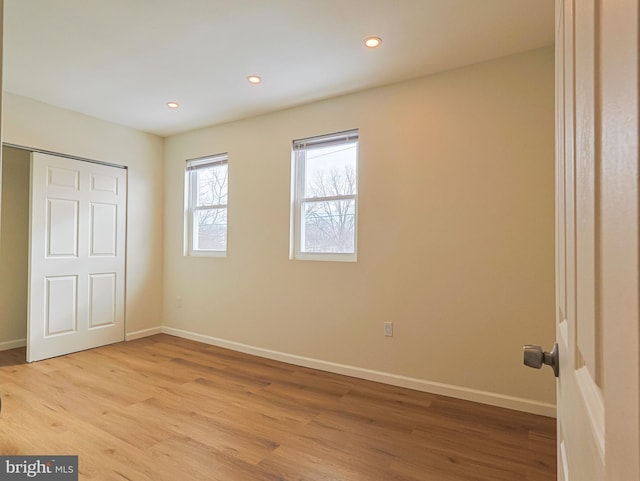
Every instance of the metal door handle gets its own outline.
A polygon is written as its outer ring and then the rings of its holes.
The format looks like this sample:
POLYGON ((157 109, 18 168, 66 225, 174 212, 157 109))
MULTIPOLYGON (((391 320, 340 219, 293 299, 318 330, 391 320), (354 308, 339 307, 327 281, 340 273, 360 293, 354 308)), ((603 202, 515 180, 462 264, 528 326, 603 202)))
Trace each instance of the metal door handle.
POLYGON ((556 378, 559 376, 559 360, 558 345, 556 341, 551 352, 544 352, 541 346, 533 345, 523 345, 524 357, 524 364, 529 367, 540 369, 545 364, 551 366, 554 372, 556 378))

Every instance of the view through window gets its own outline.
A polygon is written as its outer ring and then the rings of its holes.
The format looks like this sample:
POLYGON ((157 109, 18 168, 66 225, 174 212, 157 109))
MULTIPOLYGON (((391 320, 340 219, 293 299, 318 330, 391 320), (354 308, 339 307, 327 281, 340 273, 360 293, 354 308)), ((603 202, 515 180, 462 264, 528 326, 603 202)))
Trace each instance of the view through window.
POLYGON ((358 130, 294 141, 293 145, 294 179, 293 191, 294 195, 294 230, 293 234, 295 258, 315 258, 333 260, 355 260, 356 250, 358 170, 358 130))
POLYGON ((227 214, 228 192, 228 154, 220 154, 219 155, 187 161, 188 190, 189 238, 189 254, 225 254, 227 247, 227 214))

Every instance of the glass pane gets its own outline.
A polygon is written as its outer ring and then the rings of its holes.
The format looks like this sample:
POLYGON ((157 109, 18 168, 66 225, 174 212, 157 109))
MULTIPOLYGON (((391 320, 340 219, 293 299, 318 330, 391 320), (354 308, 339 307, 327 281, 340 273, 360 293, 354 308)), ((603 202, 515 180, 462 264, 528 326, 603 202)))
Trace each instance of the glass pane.
POLYGON ((312 149, 306 150, 305 179, 304 198, 321 197, 330 197, 344 195, 352 195, 357 193, 357 142, 312 149))
POLYGON ((226 205, 228 196, 228 164, 223 164, 201 169, 195 170, 197 191, 197 206, 222 205, 226 205))
POLYGON ((355 200, 349 198, 348 200, 326 201, 309 201, 303 203, 303 220, 301 232, 301 251, 309 253, 355 253, 355 200))
POLYGON ((218 209, 208 209, 198 210, 194 212, 193 237, 193 250, 205 250, 226 251, 227 229, 227 208, 220 208, 218 209))

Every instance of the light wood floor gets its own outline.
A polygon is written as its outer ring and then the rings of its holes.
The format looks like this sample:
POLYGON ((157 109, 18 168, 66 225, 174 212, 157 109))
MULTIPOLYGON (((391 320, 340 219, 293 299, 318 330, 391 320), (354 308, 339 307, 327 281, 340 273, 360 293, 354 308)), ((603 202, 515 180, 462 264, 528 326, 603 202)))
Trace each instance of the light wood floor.
POLYGON ((24 364, 24 349, 0 352, 0 394, 3 400, 0 421, 0 454, 79 455, 81 480, 178 481, 204 480, 237 481, 555 481, 555 420, 408 390, 271 361, 165 335, 160 335, 31 364, 24 364))

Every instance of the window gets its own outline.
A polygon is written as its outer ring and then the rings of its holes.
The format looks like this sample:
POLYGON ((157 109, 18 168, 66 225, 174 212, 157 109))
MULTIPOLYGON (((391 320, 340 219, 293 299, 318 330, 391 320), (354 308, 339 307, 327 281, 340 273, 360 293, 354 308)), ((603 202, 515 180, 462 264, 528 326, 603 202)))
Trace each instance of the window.
POLYGON ((187 207, 187 239, 188 245, 187 254, 192 255, 203 255, 222 256, 226 255, 227 245, 227 214, 228 192, 228 156, 226 153, 187 161, 186 175, 187 207))
POLYGON ((356 261, 357 217, 358 147, 358 130, 344 132, 293 141, 292 166, 292 207, 291 258, 302 259, 356 261))

